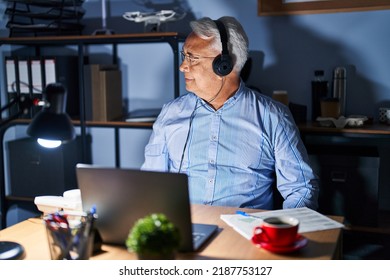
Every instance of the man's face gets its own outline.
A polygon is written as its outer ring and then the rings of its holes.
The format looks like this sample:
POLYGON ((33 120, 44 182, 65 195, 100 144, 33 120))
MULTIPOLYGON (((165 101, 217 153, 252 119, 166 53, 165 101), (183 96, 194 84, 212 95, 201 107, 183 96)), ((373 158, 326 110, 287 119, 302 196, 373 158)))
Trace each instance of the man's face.
POLYGON ((207 100, 213 97, 217 93, 221 86, 221 82, 222 78, 214 73, 212 67, 212 63, 215 57, 220 54, 220 52, 211 48, 211 42, 207 40, 202 39, 193 33, 191 33, 187 38, 183 47, 183 52, 186 57, 180 66, 180 71, 184 73, 186 88, 189 91, 194 93, 201 98, 207 100))

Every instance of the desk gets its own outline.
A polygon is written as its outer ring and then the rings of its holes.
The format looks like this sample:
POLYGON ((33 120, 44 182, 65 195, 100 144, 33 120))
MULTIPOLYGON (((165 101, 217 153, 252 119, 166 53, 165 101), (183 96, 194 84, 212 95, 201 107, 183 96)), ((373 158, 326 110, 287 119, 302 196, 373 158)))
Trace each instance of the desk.
MULTIPOLYGON (((194 223, 204 223, 217 224, 219 227, 219 231, 200 252, 194 253, 183 253, 178 255, 178 259, 266 259, 270 260, 275 259, 294 259, 298 260, 319 259, 336 259, 341 258, 342 238, 342 229, 336 229, 307 233, 303 234, 309 241, 306 247, 297 252, 281 255, 272 253, 256 247, 248 240, 243 237, 219 218, 221 214, 233 214, 239 208, 196 205, 191 205, 192 219, 194 223)), ((32 218, 0 231, 0 241, 14 241, 20 243, 25 247, 26 253, 25 259, 32 260, 43 260, 50 259, 50 255, 44 226, 41 219, 37 218, 32 218)), ((106 245, 102 245, 103 252, 92 257, 93 260, 119 260, 136 259, 136 255, 127 251, 125 247, 106 245)), ((343 222, 343 218, 339 216, 335 216, 330 218, 332 218, 339 222, 343 222)), ((254 209, 245 209, 246 212, 257 212, 260 210, 254 209)))
POLYGON ((322 213, 345 216, 346 222, 355 227, 359 228, 363 227, 367 230, 384 227, 389 228, 389 224, 385 217, 390 213, 390 177, 388 173, 390 166, 390 125, 379 123, 367 123, 360 127, 347 127, 343 128, 327 127, 321 127, 318 122, 306 122, 298 125, 300 133, 311 158, 312 166, 320 177, 322 188, 328 190, 320 192, 320 203, 322 213), (344 174, 347 179, 345 183, 333 181, 333 175, 340 175, 344 174), (353 201, 362 201, 357 195, 363 196, 367 206, 367 210, 360 204, 355 206, 353 201), (333 191, 337 192, 337 197, 330 198, 326 192, 333 196, 333 191), (349 211, 340 211, 344 206, 349 211), (333 208, 339 201, 345 205, 340 204, 333 208))
POLYGON ((351 136, 354 135, 360 137, 390 137, 390 125, 376 123, 374 124, 366 124, 360 127, 347 127, 343 128, 329 127, 324 127, 320 126, 318 122, 308 122, 304 123, 298 124, 298 127, 302 135, 311 134, 334 135, 347 135, 351 136))

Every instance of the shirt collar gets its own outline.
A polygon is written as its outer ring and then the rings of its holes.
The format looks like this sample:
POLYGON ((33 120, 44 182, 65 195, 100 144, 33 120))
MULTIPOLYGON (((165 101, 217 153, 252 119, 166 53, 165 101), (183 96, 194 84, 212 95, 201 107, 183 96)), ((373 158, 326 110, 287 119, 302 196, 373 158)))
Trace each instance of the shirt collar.
MULTIPOLYGON (((244 83, 241 78, 240 83, 240 84, 235 94, 233 95, 227 100, 225 102, 223 105, 218 111, 222 110, 231 106, 238 100, 243 93, 244 92, 243 90, 245 86, 245 83, 244 83)), ((209 110, 216 111, 202 99, 200 98, 195 94, 194 95, 197 99, 199 104, 203 104, 201 105, 209 110)))

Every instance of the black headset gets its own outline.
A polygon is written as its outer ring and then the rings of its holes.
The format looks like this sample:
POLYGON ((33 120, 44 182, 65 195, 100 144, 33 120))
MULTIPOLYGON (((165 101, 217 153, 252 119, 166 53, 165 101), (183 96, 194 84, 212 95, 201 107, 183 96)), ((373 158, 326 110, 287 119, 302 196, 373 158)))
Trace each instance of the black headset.
POLYGON ((216 57, 215 58, 213 62, 213 70, 217 75, 222 76, 226 76, 232 71, 233 67, 232 59, 229 53, 227 45, 228 42, 227 33, 225 26, 220 20, 213 20, 216 24, 219 31, 222 45, 222 53, 216 57))

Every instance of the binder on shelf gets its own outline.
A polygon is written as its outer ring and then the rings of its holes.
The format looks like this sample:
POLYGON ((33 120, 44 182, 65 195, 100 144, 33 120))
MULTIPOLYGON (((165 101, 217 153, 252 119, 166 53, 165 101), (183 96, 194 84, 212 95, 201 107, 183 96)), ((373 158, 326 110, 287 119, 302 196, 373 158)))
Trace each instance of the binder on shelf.
MULTIPOLYGON (((31 90, 32 86, 30 77, 31 77, 29 57, 19 57, 18 60, 18 67, 17 71, 19 75, 19 81, 18 79, 19 86, 19 90, 20 96, 31 97, 31 90)), ((36 110, 32 109, 22 113, 21 118, 32 118, 36 110)), ((18 107, 17 111, 21 113, 22 108, 18 107)))
MULTIPOLYGON (((11 102, 13 99, 18 97, 20 93, 19 75, 18 66, 18 59, 15 57, 7 56, 9 57, 5 57, 4 61, 5 65, 6 83, 6 88, 7 92, 6 94, 7 98, 7 102, 11 102)), ((10 117, 11 116, 18 114, 19 110, 19 108, 18 104, 14 104, 9 107, 8 113, 10 117)))
POLYGON ((35 94, 41 94, 43 89, 42 69, 42 63, 40 59, 38 58, 31 58, 30 61, 31 77, 32 93, 35 94))
MULTIPOLYGON (((79 91, 78 70, 78 56, 56 56, 46 57, 20 56, 18 57, 10 56, 4 58, 5 68, 5 78, 8 102, 20 95, 28 95, 32 98, 41 98, 44 88, 49 84, 59 82, 65 85, 68 93, 67 97, 66 112, 73 118, 79 117, 79 91)), ((23 117, 31 117, 42 108, 33 107, 29 116, 24 115, 23 117)), ((17 104, 9 109, 10 115, 19 111, 17 104)))
POLYGON ((86 120, 95 121, 108 121, 119 120, 122 116, 122 83, 121 72, 116 65, 109 65, 92 64, 84 66, 85 82, 86 117, 86 120))
POLYGON ((14 58, 10 57, 6 57, 5 60, 6 76, 7 92, 9 93, 16 92, 16 84, 17 80, 16 79, 17 75, 16 68, 16 61, 14 58))
POLYGON ((20 93, 23 94, 28 94, 30 91, 30 84, 31 84, 29 80, 29 64, 28 59, 22 58, 21 57, 18 61, 19 83, 20 93))
POLYGON ((55 58, 44 58, 44 69, 45 77, 44 84, 45 86, 52 83, 55 83, 57 79, 56 78, 56 62, 55 58))
POLYGON ((27 94, 31 93, 38 94, 42 93, 43 86, 42 73, 41 61, 39 58, 21 57, 18 58, 14 57, 6 57, 5 60, 6 76, 7 92, 10 93, 27 94))

